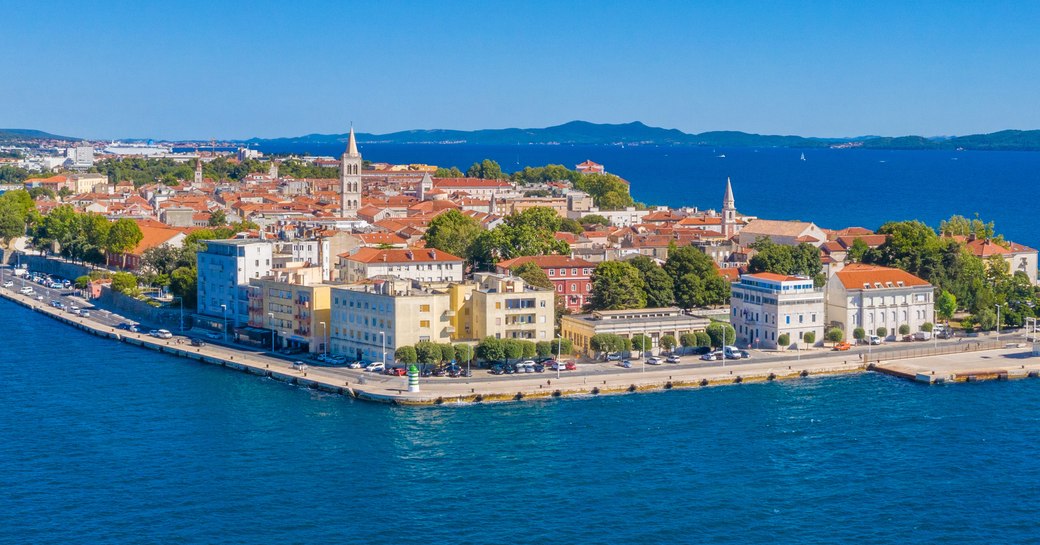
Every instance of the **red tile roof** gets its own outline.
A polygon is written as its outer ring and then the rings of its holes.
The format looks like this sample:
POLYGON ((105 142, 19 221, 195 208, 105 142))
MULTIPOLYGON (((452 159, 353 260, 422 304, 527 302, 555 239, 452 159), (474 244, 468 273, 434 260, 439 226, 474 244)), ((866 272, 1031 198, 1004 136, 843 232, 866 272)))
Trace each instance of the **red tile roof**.
POLYGON ((510 269, 515 266, 530 262, 534 262, 539 268, 594 268, 597 264, 586 260, 562 255, 544 255, 540 256, 524 256, 499 262, 497 265, 499 268, 510 269))
POLYGON ((878 289, 876 284, 880 284, 882 288, 899 287, 899 281, 905 286, 930 286, 929 282, 900 269, 857 263, 848 266, 834 274, 847 290, 857 290, 864 289, 865 284, 870 286, 866 289, 878 289), (888 286, 889 282, 893 286, 888 286))
POLYGON ((463 259, 443 251, 430 249, 390 249, 362 248, 352 255, 348 253, 339 255, 347 260, 368 263, 376 263, 380 262, 395 263, 430 262, 442 262, 455 261, 462 262, 463 259))

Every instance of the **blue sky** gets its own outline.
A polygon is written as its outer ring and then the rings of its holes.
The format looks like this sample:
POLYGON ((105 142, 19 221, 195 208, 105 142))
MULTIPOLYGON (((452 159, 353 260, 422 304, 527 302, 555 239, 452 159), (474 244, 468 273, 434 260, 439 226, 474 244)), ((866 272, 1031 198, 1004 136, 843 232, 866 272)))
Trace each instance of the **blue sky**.
POLYGON ((597 122, 640 122, 692 132, 726 130, 816 136, 969 134, 1011 128, 1040 128, 1040 2, 541 2, 318 2, 186 0, 177 2, 9 2, 0 18, 0 60, 6 68, 0 83, 0 125, 94 138, 226 138, 269 137, 346 131, 351 121, 362 132, 386 132, 416 128, 538 127, 579 119, 597 122))

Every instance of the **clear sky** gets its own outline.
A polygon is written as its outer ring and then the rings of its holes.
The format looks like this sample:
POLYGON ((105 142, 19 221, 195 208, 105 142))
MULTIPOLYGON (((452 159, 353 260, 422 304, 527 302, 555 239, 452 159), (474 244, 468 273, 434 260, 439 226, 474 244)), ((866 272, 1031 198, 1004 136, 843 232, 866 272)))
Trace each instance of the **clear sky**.
POLYGON ((777 2, 759 1, 493 2, 183 1, 102 2, 20 1, 6 3, 0 15, 0 127, 29 128, 87 138, 245 138, 345 132, 352 120, 359 131, 376 133, 417 128, 462 129, 547 126, 577 119, 599 122, 640 122, 692 132, 727 130, 812 136, 901 135, 947 135, 1040 127, 1040 2, 777 2))

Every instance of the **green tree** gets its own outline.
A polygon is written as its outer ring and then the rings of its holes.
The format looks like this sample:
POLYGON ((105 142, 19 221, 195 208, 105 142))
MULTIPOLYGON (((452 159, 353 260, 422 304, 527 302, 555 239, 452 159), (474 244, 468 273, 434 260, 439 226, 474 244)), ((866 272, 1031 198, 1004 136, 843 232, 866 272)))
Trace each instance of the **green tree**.
POLYGON ((211 213, 210 217, 208 221, 208 225, 212 227, 218 227, 227 225, 227 217, 225 211, 222 209, 217 209, 211 213))
POLYGON ((87 275, 83 275, 76 278, 74 284, 77 289, 86 289, 91 281, 91 277, 87 275))
POLYGON ((634 350, 638 350, 642 354, 652 349, 653 342, 652 339, 648 336, 641 334, 634 334, 630 340, 634 350))
POLYGON ((629 186, 620 178, 611 174, 583 174, 573 184, 576 189, 586 192, 592 197, 595 204, 602 209, 607 210, 621 209, 635 204, 629 193, 629 186))
POLYGON ((585 232, 584 228, 581 223, 576 220, 569 218, 564 218, 561 222, 560 230, 566 232, 574 233, 575 234, 580 235, 585 232))
POLYGON ((540 341, 536 343, 536 352, 537 356, 542 357, 548 357, 552 353, 553 349, 550 341, 540 341))
POLYGON ((848 249, 847 251, 846 260, 849 263, 855 263, 863 261, 863 257, 870 248, 862 239, 856 238, 848 249))
POLYGON ((504 353, 507 361, 520 359, 523 356, 524 348, 520 341, 516 339, 505 339, 503 342, 504 353))
POLYGON ((475 351, 477 356, 483 360, 488 361, 496 361, 504 359, 506 357, 503 343, 500 339, 489 336, 479 342, 475 351))
POLYGON ((706 334, 710 337, 711 347, 720 348, 727 344, 725 324, 721 322, 712 322, 705 330, 706 334))
POLYGON ((506 178, 499 164, 491 159, 485 159, 481 162, 475 163, 466 171, 466 176, 470 177, 486 179, 502 179, 506 178))
POLYGON ((415 345, 415 349, 418 363, 425 364, 432 364, 438 362, 441 358, 442 353, 440 347, 435 343, 431 341, 421 341, 415 345))
POLYGON ((112 275, 112 282, 111 287, 115 292, 130 296, 138 296, 138 288, 137 279, 133 274, 122 272, 117 272, 112 275))
POLYGON ((644 292, 646 296, 646 305, 652 308, 667 307, 672 305, 675 300, 672 278, 649 257, 640 255, 629 260, 627 262, 639 270, 644 283, 644 292))
POLYGON ((567 242, 556 238, 555 234, 559 229, 562 220, 552 208, 544 207, 532 207, 518 214, 513 214, 504 219, 504 223, 491 230, 481 231, 473 246, 473 260, 490 266, 500 260, 532 255, 564 254, 570 251, 567 242))
POLYGON ((472 346, 468 344, 460 343, 454 346, 455 350, 455 357, 458 362, 468 362, 473 359, 474 351, 472 346))
POLYGON ((699 331, 695 333, 696 341, 696 346, 703 347, 711 347, 711 339, 706 331, 699 331))
POLYGON ((826 337, 827 341, 834 343, 838 343, 844 340, 844 332, 839 328, 835 327, 827 330, 826 337))
POLYGON ((644 308, 646 304, 646 298, 643 280, 638 269, 628 263, 615 261, 601 262, 594 270, 591 279, 593 288, 589 303, 590 309, 601 310, 618 310, 638 308, 644 308))
POLYGON ((669 249, 668 257, 663 268, 672 278, 677 289, 683 276, 692 274, 701 278, 706 278, 717 274, 714 262, 703 252, 691 246, 676 247, 672 245, 669 249))
POLYGON ((996 329, 997 323, 997 319, 995 311, 989 308, 985 308, 976 312, 972 315, 974 322, 978 324, 981 330, 987 331, 996 329))
POLYGON ((164 244, 147 249, 143 252, 140 261, 139 267, 141 271, 157 275, 169 275, 179 266, 179 261, 181 258, 181 250, 168 244, 164 244))
POLYGON ((463 214, 457 210, 450 210, 439 215, 433 219, 423 237, 426 247, 441 250, 472 262, 474 244, 483 229, 478 221, 471 217, 463 214))
POLYGON ((876 330, 876 336, 877 336, 883 339, 887 337, 888 333, 888 331, 886 327, 882 326, 883 327, 878 327, 876 330))
POLYGON ((601 215, 597 214, 590 214, 582 217, 580 222, 584 225, 589 226, 594 226, 611 227, 611 222, 607 218, 601 215))
POLYGON ((554 284, 540 267, 535 262, 526 262, 512 267, 510 271, 513 275, 521 278, 529 285, 541 288, 555 290, 554 284))
POLYGON ((899 334, 902 335, 906 335, 910 333, 910 326, 907 324, 901 324, 898 329, 899 334))
POLYGON ((664 349, 670 351, 674 349, 677 345, 676 338, 671 335, 663 335, 659 341, 659 345, 664 349))
POLYGON ((680 336, 679 340, 682 347, 687 348, 698 346, 697 338, 696 334, 692 333, 685 333, 680 336))
POLYGON ((527 359, 536 357, 537 353, 535 343, 531 341, 521 340, 517 342, 521 344, 522 352, 521 357, 527 359))
POLYGON ((930 333, 934 330, 934 326, 935 325, 930 322, 926 322, 922 324, 921 325, 921 331, 928 333, 930 333))
POLYGON ((939 318, 946 321, 951 319, 957 308, 957 301, 955 296, 950 292, 942 290, 936 298, 935 307, 935 311, 939 318))
POLYGON ((615 334, 595 334, 590 339, 590 348, 597 353, 607 353, 622 352, 628 349, 629 344, 628 340, 621 337, 615 334))
POLYGON ((853 336, 856 341, 861 342, 866 338, 866 332, 864 328, 860 327, 856 327, 853 332, 853 336))
POLYGON ((455 348, 452 344, 448 343, 441 344, 437 344, 440 350, 440 354, 439 361, 447 363, 455 359, 455 348))
POLYGON ((135 248, 140 243, 143 238, 143 234, 137 223, 128 218, 121 218, 111 225, 108 232, 105 244, 105 252, 111 254, 122 254, 122 267, 125 268, 126 262, 126 254, 135 248))
POLYGON ((465 175, 461 170, 454 166, 448 168, 437 168, 434 174, 434 177, 441 178, 461 178, 465 176, 465 175))
POLYGON ((713 307, 729 303, 730 297, 731 283, 725 278, 718 274, 714 274, 704 279, 703 286, 702 297, 701 301, 704 306, 711 306, 713 307))
POLYGON ((554 341, 550 341, 550 348, 552 354, 558 357, 562 355, 573 353, 573 344, 571 340, 564 338, 558 338, 554 341))
POLYGON ((791 343, 790 337, 788 333, 782 333, 777 339, 777 345, 786 349, 791 343))
POLYGON ((193 267, 187 267, 183 266, 174 270, 170 275, 170 291, 175 295, 182 298, 185 306, 195 307, 197 303, 197 270, 193 267))
POLYGON ((414 346, 401 346, 396 349, 395 354, 395 359, 402 364, 413 364, 418 363, 418 356, 414 346))
POLYGON ((806 346, 813 346, 816 341, 816 336, 814 331, 809 331, 804 334, 802 339, 806 346))

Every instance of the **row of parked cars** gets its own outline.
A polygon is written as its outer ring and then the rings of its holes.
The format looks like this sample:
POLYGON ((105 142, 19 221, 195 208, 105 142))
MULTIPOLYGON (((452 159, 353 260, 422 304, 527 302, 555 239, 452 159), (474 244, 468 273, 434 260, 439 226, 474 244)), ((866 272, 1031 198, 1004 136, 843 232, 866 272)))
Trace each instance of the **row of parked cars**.
POLYGON ((731 345, 723 346, 723 349, 709 352, 701 356, 700 359, 706 361, 731 360, 749 359, 753 356, 747 350, 743 350, 731 345))

